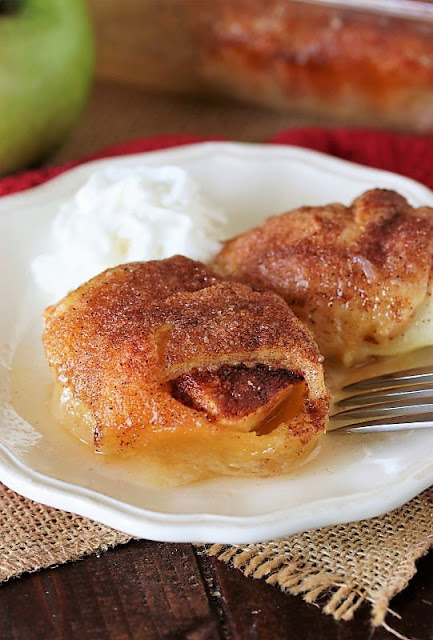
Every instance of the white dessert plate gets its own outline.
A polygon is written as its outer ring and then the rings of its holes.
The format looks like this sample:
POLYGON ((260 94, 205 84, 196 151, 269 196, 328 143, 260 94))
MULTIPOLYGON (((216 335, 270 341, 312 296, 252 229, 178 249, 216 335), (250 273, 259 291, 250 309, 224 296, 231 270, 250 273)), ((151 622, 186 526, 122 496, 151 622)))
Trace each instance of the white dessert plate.
MULTIPOLYGON (((97 161, 82 165, 35 189, 0 199, 0 296, 3 304, 0 316, 0 480, 19 493, 37 501, 86 516, 133 535, 156 540, 244 543, 280 537, 309 529, 371 517, 395 508, 433 483, 433 430, 351 436, 334 434, 325 435, 319 448, 292 475, 269 479, 239 479, 223 478, 178 488, 154 488, 141 478, 139 464, 107 463, 103 456, 93 454, 58 427, 49 406, 50 375, 41 350, 41 314, 48 301, 32 282, 30 260, 49 249, 49 225, 60 203, 71 196, 94 170, 110 163, 125 167, 143 163, 154 166, 172 164, 185 168, 228 213, 227 237, 251 227, 273 214, 304 204, 316 205, 338 200, 346 204, 367 188, 380 187, 398 189, 414 205, 433 204, 433 193, 418 183, 397 175, 360 166, 300 148, 269 145, 206 143, 137 155, 97 161)), ((432 361, 433 351, 428 349, 408 356, 402 364, 432 361)), ((387 361, 383 367, 393 369, 395 363, 387 361)))

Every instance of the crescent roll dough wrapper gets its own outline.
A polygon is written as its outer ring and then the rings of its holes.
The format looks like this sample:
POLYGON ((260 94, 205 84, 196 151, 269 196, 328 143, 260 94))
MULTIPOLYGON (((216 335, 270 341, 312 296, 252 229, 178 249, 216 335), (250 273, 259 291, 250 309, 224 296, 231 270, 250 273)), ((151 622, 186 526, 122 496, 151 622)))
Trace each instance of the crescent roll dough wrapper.
POLYGON ((155 473, 155 482, 181 483, 216 475, 271 475, 290 471, 299 458, 313 449, 326 427, 328 405, 320 354, 310 334, 280 297, 270 292, 256 291, 244 284, 224 282, 202 264, 180 256, 165 260, 127 264, 107 270, 47 309, 43 339, 47 358, 58 386, 65 423, 79 437, 100 452, 108 454, 137 454, 155 473))
POLYGON ((262 225, 228 241, 216 258, 213 266, 222 277, 271 290, 282 296, 300 319, 310 328, 324 356, 338 358, 348 365, 375 355, 395 355, 433 344, 433 209, 428 207, 412 208, 402 196, 392 190, 374 189, 362 194, 348 207, 335 203, 324 206, 303 207, 270 218, 262 225))

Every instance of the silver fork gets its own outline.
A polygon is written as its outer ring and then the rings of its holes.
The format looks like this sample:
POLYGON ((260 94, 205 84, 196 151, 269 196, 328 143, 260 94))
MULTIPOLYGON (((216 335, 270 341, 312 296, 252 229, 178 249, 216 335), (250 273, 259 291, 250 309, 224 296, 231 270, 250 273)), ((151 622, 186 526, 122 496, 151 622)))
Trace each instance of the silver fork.
POLYGON ((413 429, 433 428, 433 365, 410 368, 364 379, 342 387, 339 399, 334 403, 330 421, 330 433, 372 433, 413 429))

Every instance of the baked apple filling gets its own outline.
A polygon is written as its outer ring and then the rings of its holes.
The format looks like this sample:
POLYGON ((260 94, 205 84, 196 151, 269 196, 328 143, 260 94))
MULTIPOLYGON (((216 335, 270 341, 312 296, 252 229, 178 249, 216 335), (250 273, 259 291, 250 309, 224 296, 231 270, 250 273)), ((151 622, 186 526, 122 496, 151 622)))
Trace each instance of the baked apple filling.
POLYGON ((234 430, 244 432, 261 430, 262 426, 284 407, 291 413, 290 404, 295 414, 300 408, 300 400, 293 397, 293 391, 303 379, 290 371, 283 369, 273 369, 261 363, 252 367, 241 365, 225 365, 216 370, 196 369, 172 381, 172 392, 174 397, 184 405, 205 413, 208 419, 234 430))

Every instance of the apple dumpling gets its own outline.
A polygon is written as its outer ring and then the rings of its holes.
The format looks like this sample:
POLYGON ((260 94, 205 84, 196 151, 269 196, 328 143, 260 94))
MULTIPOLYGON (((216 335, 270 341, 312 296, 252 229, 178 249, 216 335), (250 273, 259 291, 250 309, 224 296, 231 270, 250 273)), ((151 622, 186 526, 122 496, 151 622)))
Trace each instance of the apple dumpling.
POLYGON ((349 365, 375 355, 396 355, 433 343, 433 209, 428 207, 412 208, 402 195, 390 190, 374 189, 361 194, 350 206, 334 203, 326 206, 302 207, 270 218, 261 226, 227 241, 213 263, 214 268, 223 278, 274 291, 283 297, 298 317, 310 328, 324 356, 336 358, 349 365))
POLYGON ((245 284, 225 282, 204 265, 181 256, 164 260, 126 264, 107 270, 69 294, 45 312, 44 346, 59 392, 65 422, 74 433, 97 451, 106 454, 137 455, 155 471, 154 481, 178 484, 217 475, 251 475, 266 476, 290 471, 298 460, 312 449, 326 429, 328 401, 319 351, 309 332, 279 296, 271 292, 257 291, 245 284))

